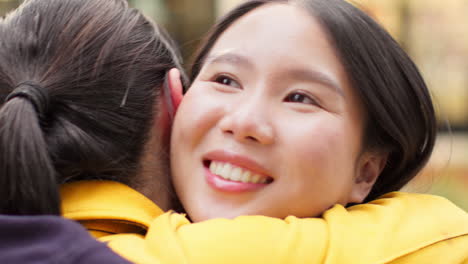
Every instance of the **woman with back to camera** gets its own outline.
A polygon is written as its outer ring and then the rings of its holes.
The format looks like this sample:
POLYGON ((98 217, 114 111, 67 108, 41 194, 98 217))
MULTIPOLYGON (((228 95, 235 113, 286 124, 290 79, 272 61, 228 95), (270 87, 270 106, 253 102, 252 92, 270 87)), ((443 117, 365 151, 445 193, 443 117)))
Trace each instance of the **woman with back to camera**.
MULTIPOLYGON (((113 219, 116 211, 146 220, 145 225, 157 215, 170 208, 171 190, 165 155, 168 138, 168 109, 163 102, 162 88, 170 69, 181 68, 176 51, 163 32, 134 9, 129 8, 125 0, 30 0, 23 3, 20 8, 0 20, 0 189, 0 213, 10 215, 58 215, 63 212, 59 192, 60 185, 70 181, 105 180, 118 187, 107 194, 112 203, 101 205, 107 201, 93 201, 102 208, 92 215, 101 219, 113 219), (143 201, 144 206, 140 211, 119 207, 118 199, 143 201), (126 192, 117 188, 126 184, 136 189, 126 192)), ((15 219, 5 219, 4 223, 12 223, 2 230, 6 253, 0 255, 3 262, 17 263, 25 261, 40 262, 40 256, 50 257, 48 261, 63 263, 81 260, 89 264, 94 248, 104 248, 95 242, 84 246, 89 237, 79 237, 80 230, 68 223, 62 225, 48 216, 44 219, 33 217, 34 226, 24 218, 25 228, 15 219), (68 248, 65 237, 51 238, 56 231, 72 229, 68 235, 74 243, 68 248), (56 250, 43 247, 38 241, 38 232, 43 232, 45 244, 54 246, 56 250), (40 245, 28 247, 26 234, 40 245), (23 250, 14 251, 15 245, 19 245, 23 250), (47 252, 58 253, 52 256, 47 256, 47 252), (14 243, 17 238, 26 239, 14 243)), ((92 196, 99 187, 87 186, 84 196, 92 196)))
MULTIPOLYGON (((261 217, 242 217, 233 221, 227 220, 215 220, 193 225, 186 225, 187 223, 181 216, 168 214, 162 216, 154 221, 144 240, 136 229, 127 229, 126 234, 119 234, 119 229, 126 225, 115 225, 118 227, 111 236, 104 237, 102 233, 100 235, 106 240, 110 241, 109 245, 122 254, 137 262, 142 262, 153 260, 158 260, 169 263, 177 263, 184 260, 197 263, 208 263, 212 261, 253 262, 265 261, 292 262, 301 262, 308 261, 318 263, 325 259, 332 263, 339 263, 344 260, 356 259, 358 263, 377 263, 384 260, 395 261, 405 253, 405 257, 397 261, 408 261, 412 258, 424 258, 426 254, 432 254, 438 251, 447 244, 440 241, 450 239, 450 243, 457 245, 463 245, 461 239, 466 239, 466 231, 463 226, 456 228, 452 225, 466 219, 459 211, 442 200, 427 196, 392 194, 392 195, 373 204, 368 204, 350 208, 348 212, 341 206, 336 206, 323 214, 325 218, 307 219, 298 219, 290 216, 285 222, 280 220, 261 217), (430 215, 437 219, 425 226, 421 225, 417 226, 411 225, 412 221, 422 215, 430 215), (362 238, 367 250, 352 246, 359 243, 348 243, 352 239, 362 238), (434 208, 451 215, 444 218, 443 213, 439 216, 433 215, 434 208), (422 229, 425 233, 424 237, 418 237, 414 239, 407 238, 419 234, 422 229), (382 226, 392 232, 393 237, 389 238, 389 233, 382 232, 382 226), (246 239, 247 231, 256 232, 255 235, 246 239), (274 245, 279 239, 285 239, 283 244, 274 245), (395 244, 398 240, 398 247, 387 247, 395 244), (444 232, 444 236, 435 236, 442 231, 444 232), (295 245, 296 250, 290 250, 291 245, 295 245), (376 218, 380 221, 370 221, 376 218), (447 226, 439 227, 442 223, 447 226), (183 244, 179 246, 176 241, 183 244), (401 219, 404 213, 405 219, 401 219), (219 243, 221 239, 225 243, 219 243), (408 253, 408 249, 414 250, 408 253), (419 253, 418 249, 422 249, 419 253)), ((199 81, 195 80, 186 99, 191 99, 184 102, 177 117, 173 140, 190 140, 191 135, 196 138, 197 133, 190 134, 191 130, 185 130, 177 127, 182 127, 183 123, 183 117, 188 116, 187 109, 192 109, 191 105, 198 106, 194 104, 197 95, 208 100, 210 95, 215 99, 210 106, 216 106, 220 99, 229 100, 224 102, 231 103, 231 96, 239 96, 237 89, 241 87, 247 91, 247 87, 238 80, 230 79, 223 75, 213 75, 216 77, 205 80, 203 76, 209 76, 208 72, 217 70, 214 65, 208 65, 204 73, 200 73, 199 81), (204 94, 203 91, 212 91, 213 88, 221 94, 204 94), (177 135, 184 132, 188 134, 177 135)), ((287 14, 298 16, 305 13, 297 13, 304 6, 298 6, 281 3, 262 6, 261 2, 253 2, 237 10, 237 17, 235 11, 223 22, 227 22, 230 18, 235 21, 238 17, 239 24, 220 23, 220 25, 228 25, 219 32, 226 30, 226 36, 220 36, 220 46, 223 42, 223 37, 235 36, 235 27, 244 22, 248 25, 252 25, 253 21, 245 19, 258 17, 265 19, 273 16, 265 16, 262 12, 269 14, 277 14, 273 12, 282 10, 278 17, 287 21, 287 14), (242 11, 247 13, 244 18, 242 11)), ((364 193, 372 188, 372 181, 368 181, 367 176, 376 181, 380 169, 386 170, 380 161, 362 167, 362 174, 358 173, 354 174, 344 170, 343 180, 346 184, 337 190, 341 197, 348 197, 347 194, 352 194, 353 186, 362 186, 357 183, 363 183, 364 193)), ((346 97, 339 102, 338 109, 342 115, 361 120, 360 124, 366 123, 362 120, 362 114, 357 107, 360 97, 354 95, 356 87, 348 84, 342 89, 346 97)), ((244 119, 235 119, 239 114, 234 111, 233 117, 224 109, 218 107, 227 119, 223 123, 225 127, 223 132, 240 140, 240 146, 245 143, 245 138, 236 136, 239 131, 248 131, 255 132, 255 124, 247 126, 239 121, 244 119), (244 130, 249 127, 254 130, 244 130)), ((332 69, 332 76, 337 78, 340 84, 346 83, 344 76, 350 78, 340 66, 341 61, 333 57, 333 50, 327 41, 321 43, 318 38, 317 43, 327 49, 326 55, 335 60, 324 60, 320 62, 327 62, 326 66, 338 66, 332 69)), ((310 106, 295 105, 310 102, 311 98, 304 97, 304 95, 287 94, 281 101, 293 110, 299 109, 307 112, 310 106)), ((187 210, 192 210, 195 216, 197 207, 192 207, 189 202, 184 201, 184 188, 181 181, 183 174, 175 172, 176 186, 187 210)), ((424 133, 428 141, 426 150, 421 152, 425 153, 413 167, 417 168, 423 165, 432 147, 433 141, 433 135, 424 133)), ((424 94, 428 91, 423 87, 419 94, 410 98, 416 97, 429 104, 425 111, 430 114, 431 110, 430 99, 424 94)), ((249 92, 255 92, 269 99, 278 97, 272 97, 267 93, 261 94, 268 90, 262 90, 257 86, 248 86, 249 92)), ((263 213, 270 216, 283 217, 274 213, 262 212, 254 208, 238 213, 242 214, 250 214, 263 213)), ((225 68, 222 73, 228 73, 229 77, 238 69, 233 65, 224 63, 217 66, 228 67, 229 72, 225 68)), ((364 158, 390 150, 376 148, 369 152, 362 151, 364 158)), ((255 68, 260 76, 250 80, 250 84, 255 83, 259 80, 265 80, 265 69, 260 67, 261 71, 255 68)), ((313 10, 320 10, 323 17, 334 18, 326 12, 326 6, 313 6, 313 10)), ((301 20, 303 27, 309 29, 318 29, 321 33, 320 26, 305 22, 308 20, 301 20)), ((350 157, 354 157, 355 152, 351 151, 340 158, 352 167, 356 165, 348 162, 350 157)), ((341 2, 329 2, 333 8, 351 8, 341 2)), ((453 251, 450 257, 463 259, 462 250, 453 251)), ((169 79, 169 83, 175 94, 177 94, 177 87, 181 87, 173 80, 169 79)), ((426 117, 427 123, 423 126, 430 128, 434 125, 433 116, 426 117)), ((318 211, 310 209, 310 216, 319 214, 322 206, 318 203, 310 206, 318 206, 318 211)), ((359 132, 362 129, 357 126, 349 128, 355 132, 354 139, 359 139, 359 132)), ((205 198, 211 199, 208 192, 205 197, 193 195, 195 199, 204 203, 205 198)), ((326 98, 336 98, 334 93, 329 92, 323 100, 327 102, 326 98)), ((356 140, 352 145, 354 150, 358 149, 360 140, 356 140)), ((339 203, 356 202, 360 201, 342 199, 339 203)), ((405 137, 415 136, 408 132, 400 138, 404 141, 405 137)), ((183 165, 192 166, 191 160, 187 160, 183 165)), ((246 144, 251 144, 254 137, 250 136, 246 144)), ((293 212, 301 207, 297 207, 287 214, 301 214, 293 212)), ((197 176, 197 167, 194 167, 194 181, 197 176)), ((394 186, 381 193, 399 188, 394 186)), ((274 178, 273 184, 278 183, 280 178, 274 178)), ((425 110, 412 109, 420 114, 425 110)), ((404 69, 404 73, 412 72, 412 69, 404 69)), ((313 1, 315 3, 327 5, 325 2, 313 1)), ((195 115, 201 118, 195 121, 203 120, 203 115, 195 115)), ((231 146, 235 146, 235 142, 227 141, 231 146)), ((369 69, 363 68, 363 72, 368 74, 369 69)), ((243 198, 248 206, 250 200, 243 198)), ((94 226, 89 222, 85 223, 89 227, 94 226)), ((69 192, 65 192, 65 198, 69 197, 69 192)), ((206 160, 200 159, 200 163, 204 164, 206 160)), ((210 131, 211 135, 215 135, 216 131, 210 131)), ((356 12, 345 9, 340 11, 356 12)), ((81 198, 83 198, 86 189, 84 189, 81 198)), ((135 219, 126 219, 131 223, 135 219)), ((259 102, 268 105, 264 100, 259 102)), ((209 43, 206 50, 211 48, 209 43)), ((336 202, 329 202, 331 206, 336 202)), ((207 107, 200 110, 211 109, 207 107)), ((269 205, 260 203, 261 206, 269 205)), ((276 105, 270 101, 270 105, 276 105)), ((175 149, 173 156, 177 154, 175 149)), ((280 196, 278 201, 283 200, 280 196)), ((275 89, 281 91, 280 87, 275 89)), ((374 159, 363 159, 365 161, 374 159)), ((312 177, 321 176, 317 174, 312 177)), ((270 185, 264 189, 274 186, 270 185)), ((216 51, 216 46, 212 49, 216 51)), ((411 157, 410 153, 405 153, 411 157)), ((291 176, 296 175, 291 172, 291 176)), ((199 188, 194 183, 194 187, 199 188)), ((423 129, 415 128, 420 131, 423 129)), ((216 159, 212 158, 209 162, 216 159)), ((217 181, 222 183, 218 178, 217 181)), ((336 125, 341 123, 333 123, 336 125)), ((334 192, 334 189, 329 189, 334 192)))

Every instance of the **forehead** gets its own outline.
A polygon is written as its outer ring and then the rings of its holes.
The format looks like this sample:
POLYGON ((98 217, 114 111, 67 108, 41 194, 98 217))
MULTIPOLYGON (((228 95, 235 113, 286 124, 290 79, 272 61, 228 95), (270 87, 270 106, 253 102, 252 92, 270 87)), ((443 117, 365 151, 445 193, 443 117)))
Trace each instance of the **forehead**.
POLYGON ((272 52, 278 55, 288 55, 291 57, 302 57, 315 56, 318 54, 324 54, 334 57, 334 51, 328 40, 327 36, 313 16, 305 9, 294 5, 281 3, 273 3, 262 6, 251 11, 237 20, 223 32, 210 53, 226 51, 242 51, 246 53, 251 52, 258 57, 264 54, 270 56, 272 52))

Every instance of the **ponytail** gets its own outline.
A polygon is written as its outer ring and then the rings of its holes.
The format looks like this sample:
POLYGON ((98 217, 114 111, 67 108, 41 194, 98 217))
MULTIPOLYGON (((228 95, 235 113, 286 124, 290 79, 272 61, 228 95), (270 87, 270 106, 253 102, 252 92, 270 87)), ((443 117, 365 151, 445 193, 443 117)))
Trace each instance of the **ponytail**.
POLYGON ((21 83, 7 98, 0 110, 0 171, 4 174, 0 176, 0 192, 3 196, 0 200, 0 214, 26 215, 43 214, 60 214, 60 202, 55 170, 48 152, 47 145, 41 125, 44 121, 48 110, 48 97, 47 90, 33 83, 21 83))
MULTIPOLYGON (((113 180, 132 186, 144 169, 141 162, 151 135, 166 74, 172 67, 181 69, 177 51, 171 47, 171 41, 138 11, 129 7, 126 0, 29 0, 23 2, 20 8, 8 14, 0 23, 0 214, 60 214, 59 185, 68 182, 86 180, 113 180), (22 82, 32 79, 36 82, 22 82)), ((168 177, 164 175, 155 175, 155 181, 159 177, 168 177)), ((162 161, 154 159, 157 164, 162 161)))

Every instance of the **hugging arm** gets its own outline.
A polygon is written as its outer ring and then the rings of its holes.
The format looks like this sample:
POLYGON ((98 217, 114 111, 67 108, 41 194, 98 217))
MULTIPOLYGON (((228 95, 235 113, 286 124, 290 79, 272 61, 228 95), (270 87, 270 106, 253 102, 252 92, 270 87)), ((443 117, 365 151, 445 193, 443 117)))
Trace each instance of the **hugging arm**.
MULTIPOLYGON (((157 217, 151 224, 146 236, 123 233, 109 236, 102 240, 120 255, 136 263, 341 263, 390 263, 394 264, 411 263, 466 263, 468 259, 468 214, 443 198, 427 195, 396 193, 391 193, 373 202, 348 208, 336 206, 325 213, 322 218, 303 218, 289 217, 284 220, 260 216, 242 216, 232 220, 224 219, 216 219, 192 224, 182 215, 169 212, 157 217)), ((0 216, 0 261, 7 263, 31 263, 40 260, 44 263, 128 263, 110 250, 105 244, 96 241, 80 226, 75 222, 54 216, 0 216)))
POLYGON ((166 213, 154 220, 145 238, 128 240, 125 235, 119 235, 109 240, 109 246, 121 254, 138 263, 152 263, 151 258, 159 263, 331 263, 348 263, 352 260, 358 263, 431 263, 435 259, 447 259, 442 263, 465 263, 468 259, 468 214, 443 198, 429 195, 396 193, 391 193, 371 203, 346 208, 338 205, 328 211, 320 218, 301 219, 294 217, 289 217, 284 220, 260 216, 242 216, 233 220, 215 219, 193 224, 180 214, 166 213), (128 250, 132 245, 140 254, 128 250))

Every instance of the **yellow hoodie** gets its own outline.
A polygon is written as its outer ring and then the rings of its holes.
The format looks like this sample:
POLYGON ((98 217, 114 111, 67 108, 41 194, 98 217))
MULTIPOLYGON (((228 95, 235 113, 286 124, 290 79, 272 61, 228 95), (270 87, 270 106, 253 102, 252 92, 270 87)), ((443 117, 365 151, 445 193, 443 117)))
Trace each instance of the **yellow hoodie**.
POLYGON ((386 263, 398 264, 405 263, 461 263, 468 264, 468 214, 445 199, 437 196, 396 192, 388 194, 370 203, 347 208, 337 205, 325 212, 322 218, 313 218, 301 219, 291 216, 283 220, 260 216, 242 216, 232 220, 218 219, 192 224, 182 215, 173 213, 164 213, 146 197, 125 185, 116 182, 96 181, 84 181, 64 185, 62 189, 63 209, 64 216, 81 222, 94 236, 105 242, 119 254, 136 263, 197 263, 202 264, 237 263, 348 263, 371 264, 386 263))

